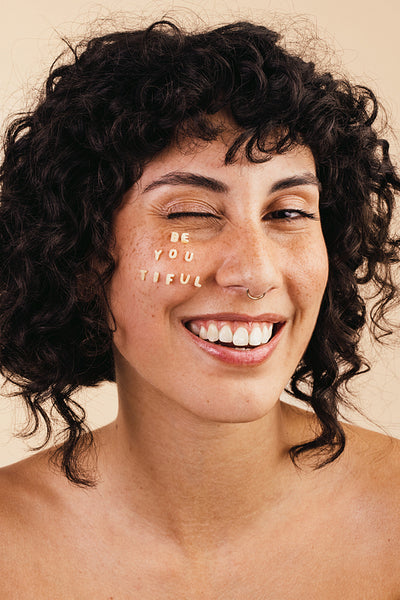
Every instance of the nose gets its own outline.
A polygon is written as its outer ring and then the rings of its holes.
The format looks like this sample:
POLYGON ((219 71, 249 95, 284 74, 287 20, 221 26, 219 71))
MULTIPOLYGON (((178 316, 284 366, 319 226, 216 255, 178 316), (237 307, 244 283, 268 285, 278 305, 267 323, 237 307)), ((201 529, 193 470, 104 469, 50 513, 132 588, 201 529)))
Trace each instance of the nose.
POLYGON ((276 242, 268 238, 263 222, 259 222, 241 226, 234 231, 226 232, 226 237, 223 246, 223 254, 216 275, 216 283, 223 288, 233 291, 247 292, 255 297, 264 295, 280 286, 282 281, 282 275, 279 265, 279 249, 276 242))

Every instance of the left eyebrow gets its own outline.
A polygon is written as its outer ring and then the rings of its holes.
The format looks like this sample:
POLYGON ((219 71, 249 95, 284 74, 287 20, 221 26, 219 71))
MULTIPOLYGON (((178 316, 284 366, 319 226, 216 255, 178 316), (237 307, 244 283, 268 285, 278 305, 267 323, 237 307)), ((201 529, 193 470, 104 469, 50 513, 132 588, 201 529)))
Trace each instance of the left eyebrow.
POLYGON ((321 191, 321 184, 318 178, 312 172, 307 172, 302 174, 296 175, 276 181, 271 187, 270 192, 271 193, 281 190, 293 187, 305 185, 314 185, 318 187, 319 191, 321 191))
POLYGON ((142 192, 145 193, 158 187, 165 185, 186 185, 204 188, 214 192, 223 193, 228 192, 228 186, 222 182, 212 178, 192 173, 175 171, 166 174, 146 186, 142 192))

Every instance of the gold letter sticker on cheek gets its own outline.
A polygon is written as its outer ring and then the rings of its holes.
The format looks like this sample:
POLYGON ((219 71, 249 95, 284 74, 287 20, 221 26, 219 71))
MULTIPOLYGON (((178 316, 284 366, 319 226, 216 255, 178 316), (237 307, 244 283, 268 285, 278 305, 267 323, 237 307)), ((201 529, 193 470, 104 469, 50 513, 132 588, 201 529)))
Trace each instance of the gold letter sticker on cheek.
MULTIPOLYGON (((192 278, 191 274, 180 273, 179 280, 179 284, 185 285, 189 283, 192 278)), ((179 276, 174 273, 167 273, 165 277, 165 284, 169 285, 174 282, 175 278, 179 276)), ((153 283, 157 283, 160 282, 160 277, 164 277, 163 274, 158 271, 154 271, 151 277, 153 283)), ((139 269, 139 272, 141 281, 148 281, 146 277, 149 271, 145 269, 139 269)), ((203 287, 200 281, 200 275, 194 276, 193 286, 199 288, 203 287)))
MULTIPOLYGON (((154 271, 150 277, 153 283, 165 282, 165 285, 169 285, 178 280, 178 273, 167 273, 164 280, 164 275, 162 271, 162 265, 159 271, 154 271)), ((194 277, 193 286, 198 288, 202 287, 199 275, 193 275, 184 273, 180 273, 179 282, 182 285, 187 285, 194 277)), ((181 234, 177 232, 170 232, 170 241, 173 242, 189 243, 189 233, 186 232, 181 234)), ((176 248, 170 248, 168 251, 168 258, 173 260, 178 258, 179 253, 180 254, 176 248)), ((191 262, 194 257, 194 253, 190 251, 186 251, 184 255, 184 262, 191 262)), ((149 271, 145 269, 139 269, 140 277, 141 281, 148 281, 146 277, 149 271)), ((155 261, 159 261, 164 251, 162 248, 158 250, 154 250, 154 257, 155 261)))
POLYGON ((173 242, 178 242, 180 238, 181 243, 189 243, 189 233, 186 232, 181 234, 181 236, 180 237, 178 232, 171 232, 170 241, 173 242))

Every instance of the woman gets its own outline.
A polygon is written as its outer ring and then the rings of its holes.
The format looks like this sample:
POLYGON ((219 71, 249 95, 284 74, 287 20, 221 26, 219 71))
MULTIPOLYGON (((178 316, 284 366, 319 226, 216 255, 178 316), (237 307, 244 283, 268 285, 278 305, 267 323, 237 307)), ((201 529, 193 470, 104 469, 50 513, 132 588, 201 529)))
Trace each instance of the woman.
POLYGON ((347 397, 342 387, 366 366, 357 343, 368 318, 362 293, 365 284, 375 285, 376 299, 371 318, 376 338, 390 331, 384 316, 397 294, 390 271, 398 259, 399 240, 390 234, 392 212, 400 183, 388 155, 388 144, 373 130, 378 106, 372 91, 335 78, 283 49, 275 32, 245 22, 190 35, 169 23, 156 23, 146 30, 117 33, 94 39, 74 50, 74 61, 53 68, 37 109, 15 122, 8 133, 2 170, 1 237, 1 361, 3 375, 18 386, 32 416, 33 432, 44 423, 51 438, 51 414, 65 423, 64 443, 1 471, 2 598, 113 599, 224 599, 309 598, 394 599, 400 597, 399 540, 399 443, 384 436, 340 423, 338 417, 347 397), (120 411, 115 422, 91 434, 73 392, 105 380, 117 381, 120 411), (312 411, 295 408, 279 400, 285 386, 312 411))

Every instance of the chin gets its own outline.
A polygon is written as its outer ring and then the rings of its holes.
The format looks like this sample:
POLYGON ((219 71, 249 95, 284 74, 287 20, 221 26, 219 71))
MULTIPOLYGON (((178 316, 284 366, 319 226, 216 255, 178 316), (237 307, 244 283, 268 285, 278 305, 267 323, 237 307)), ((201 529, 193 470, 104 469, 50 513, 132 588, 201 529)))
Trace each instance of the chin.
POLYGON ((219 423, 250 423, 262 419, 278 406, 279 402, 279 394, 272 397, 268 394, 265 391, 252 393, 248 391, 236 394, 229 393, 225 398, 220 392, 212 397, 202 398, 197 397, 196 405, 189 405, 186 403, 185 409, 204 420, 219 423))

